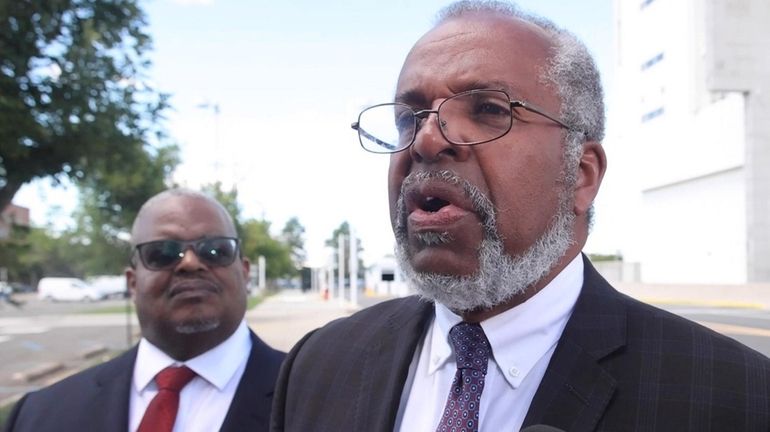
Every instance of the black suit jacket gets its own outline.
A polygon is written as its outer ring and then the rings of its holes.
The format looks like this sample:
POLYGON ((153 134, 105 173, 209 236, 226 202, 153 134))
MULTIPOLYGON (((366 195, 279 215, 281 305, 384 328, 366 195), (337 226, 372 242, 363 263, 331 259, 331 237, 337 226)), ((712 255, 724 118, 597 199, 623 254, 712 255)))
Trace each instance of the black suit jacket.
MULTIPOLYGON (((129 392, 137 351, 135 347, 117 358, 74 375, 44 389, 25 395, 15 406, 7 421, 5 430, 9 432, 84 431, 125 431, 128 427, 129 392)), ((251 331, 252 348, 246 367, 220 431, 268 431, 270 409, 276 377, 285 354, 269 347, 251 331)))
MULTIPOLYGON (((572 315, 560 339, 525 419, 524 425, 547 424, 569 431, 767 431, 770 427, 770 359, 724 336, 677 316, 637 301, 614 290, 585 259, 584 284, 572 315)), ((292 432, 325 431, 392 431, 402 391, 415 350, 433 315, 432 305, 413 297, 380 303, 345 319, 338 320, 308 335, 293 348, 283 365, 276 387, 271 430, 292 432)))

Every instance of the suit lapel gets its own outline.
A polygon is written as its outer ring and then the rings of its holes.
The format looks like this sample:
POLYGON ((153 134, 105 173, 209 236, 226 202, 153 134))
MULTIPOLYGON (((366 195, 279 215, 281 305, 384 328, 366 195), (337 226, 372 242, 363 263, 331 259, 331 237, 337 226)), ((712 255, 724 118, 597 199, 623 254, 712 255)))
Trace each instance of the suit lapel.
POLYGON ((270 408, 275 385, 275 379, 278 373, 284 354, 271 348, 250 331, 252 347, 247 364, 220 431, 267 431, 269 426, 270 408))
POLYGON ((404 305, 389 316, 381 334, 376 339, 381 342, 373 345, 364 352, 362 363, 362 377, 358 394, 351 399, 357 401, 356 417, 353 430, 370 431, 393 431, 404 386, 415 350, 425 331, 432 315, 432 303, 415 299, 404 303, 404 305))
POLYGON ((571 431, 590 431, 595 429, 615 392, 616 380, 599 363, 603 358, 624 346, 626 342, 626 310, 617 298, 617 294, 593 267, 584 255, 584 284, 572 315, 562 335, 543 379, 533 400, 523 425, 547 424, 571 431))
POLYGON ((90 389, 83 389, 84 392, 92 392, 89 405, 92 409, 87 413, 83 413, 81 430, 109 430, 116 431, 128 429, 128 416, 130 388, 137 351, 137 346, 104 365, 97 373, 94 378, 94 387, 90 389))

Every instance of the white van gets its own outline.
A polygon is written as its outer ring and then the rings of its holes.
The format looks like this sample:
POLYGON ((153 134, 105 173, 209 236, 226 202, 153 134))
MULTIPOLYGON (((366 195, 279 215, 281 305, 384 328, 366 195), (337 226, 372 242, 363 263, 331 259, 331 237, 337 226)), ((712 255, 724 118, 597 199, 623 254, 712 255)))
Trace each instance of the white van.
POLYGON ((96 301, 104 298, 104 294, 80 279, 74 278, 46 277, 40 280, 38 284, 38 298, 43 300, 54 301, 96 301))
POLYGON ((95 276, 87 279, 87 282, 98 291, 106 298, 123 298, 128 296, 125 276, 111 276, 104 275, 100 276, 95 276))

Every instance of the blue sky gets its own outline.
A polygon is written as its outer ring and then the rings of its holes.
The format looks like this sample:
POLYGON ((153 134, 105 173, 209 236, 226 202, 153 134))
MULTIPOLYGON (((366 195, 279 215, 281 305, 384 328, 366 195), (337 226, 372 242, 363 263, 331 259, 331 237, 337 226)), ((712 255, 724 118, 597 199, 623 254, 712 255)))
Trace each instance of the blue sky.
MULTIPOLYGON (((390 100, 403 59, 414 42, 431 26, 436 12, 449 1, 339 1, 155 0, 144 3, 154 47, 151 77, 157 88, 172 95, 168 124, 170 135, 181 146, 183 161, 174 180, 192 187, 218 180, 237 187, 245 216, 268 218, 278 231, 289 217, 297 216, 307 229, 306 245, 313 264, 324 264, 323 242, 344 219, 352 223, 365 247, 365 261, 370 262, 392 251, 392 237, 388 218, 386 184, 387 157, 364 153, 349 125, 363 106, 390 100)), ((518 2, 522 8, 550 18, 582 38, 596 57, 607 88, 611 86, 613 34, 611 0, 558 1, 554 0, 528 0, 518 2)), ((34 222, 43 223, 57 203, 67 210, 70 199, 41 185, 30 185, 21 191, 15 202, 32 208, 34 222)), ((611 242, 595 246, 599 251, 614 252, 617 247, 611 242)), ((604 237, 598 223, 594 235, 604 237)))

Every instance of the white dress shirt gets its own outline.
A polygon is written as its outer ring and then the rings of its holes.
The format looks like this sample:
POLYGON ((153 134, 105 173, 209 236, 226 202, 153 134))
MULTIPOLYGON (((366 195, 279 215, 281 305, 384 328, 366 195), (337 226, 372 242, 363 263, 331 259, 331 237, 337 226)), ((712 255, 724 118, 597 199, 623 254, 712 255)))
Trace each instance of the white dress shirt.
MULTIPOLYGON (((557 343, 571 314, 583 283, 583 259, 579 254, 570 264, 539 292, 524 303, 480 323, 489 341, 492 351, 480 403, 479 432, 519 431, 532 400, 543 377, 557 343)), ((463 319, 440 304, 436 304, 434 320, 416 350, 402 394, 395 430, 403 432, 434 431, 439 423, 456 370, 456 362, 449 340, 449 330, 463 319)))
POLYGON ((252 345, 247 325, 244 320, 230 337, 214 348, 185 362, 177 362, 143 337, 139 343, 130 395, 129 418, 129 431, 136 431, 147 408, 153 398, 157 393, 157 387, 154 380, 155 375, 166 367, 184 365, 196 372, 197 376, 184 387, 180 393, 179 408, 174 428, 174 432, 207 432, 220 430, 246 366, 252 345))

